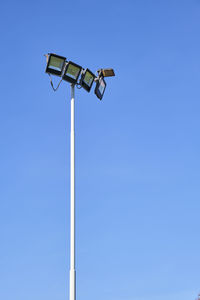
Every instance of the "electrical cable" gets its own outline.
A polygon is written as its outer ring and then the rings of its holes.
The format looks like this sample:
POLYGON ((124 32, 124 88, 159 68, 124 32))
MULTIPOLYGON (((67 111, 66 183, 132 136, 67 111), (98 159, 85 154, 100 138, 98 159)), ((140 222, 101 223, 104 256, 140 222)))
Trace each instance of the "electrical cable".
POLYGON ((54 87, 51 76, 48 72, 48 74, 50 78, 50 82, 52 87, 54 91, 58 91, 57 90, 59 87, 62 81, 62 77, 60 81, 61 82, 59 82, 57 87, 55 89, 54 87))

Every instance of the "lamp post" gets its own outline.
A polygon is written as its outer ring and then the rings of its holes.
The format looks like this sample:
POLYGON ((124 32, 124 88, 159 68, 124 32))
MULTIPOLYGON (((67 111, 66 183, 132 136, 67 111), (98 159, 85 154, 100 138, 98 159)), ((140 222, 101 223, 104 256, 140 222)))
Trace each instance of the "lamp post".
POLYGON ((71 118, 70 141, 70 273, 69 296, 69 300, 76 300, 76 259, 75 255, 76 251, 75 235, 76 231, 75 224, 76 217, 75 210, 75 85, 82 87, 89 93, 95 80, 96 84, 95 93, 100 100, 102 100, 105 91, 106 85, 104 78, 105 77, 115 76, 113 69, 101 69, 97 71, 98 75, 99 76, 95 76, 89 69, 84 69, 80 66, 72 62, 71 61, 67 62, 65 57, 50 53, 51 54, 45 55, 47 60, 46 72, 50 77, 51 86, 55 92, 61 84, 62 80, 70 82, 71 86, 71 118), (57 87, 55 89, 51 78, 51 74, 62 77, 57 87), (78 78, 81 73, 81 78, 78 84, 78 78))
POLYGON ((76 298, 76 277, 75 256, 75 88, 74 84, 71 84, 71 123, 70 144, 70 300, 75 300, 76 298))

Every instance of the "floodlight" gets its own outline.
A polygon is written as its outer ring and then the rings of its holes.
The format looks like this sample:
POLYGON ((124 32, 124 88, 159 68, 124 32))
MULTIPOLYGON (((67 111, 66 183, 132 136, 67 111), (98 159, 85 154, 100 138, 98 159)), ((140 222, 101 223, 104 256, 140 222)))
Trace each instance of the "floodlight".
POLYGON ((90 92, 93 82, 95 78, 95 76, 89 69, 85 69, 82 73, 81 79, 80 80, 80 84, 86 91, 90 92))
POLYGON ((61 56, 59 56, 55 54, 50 53, 48 56, 47 66, 46 69, 46 73, 48 73, 56 75, 61 76, 65 65, 66 58, 61 56))
POLYGON ((95 93, 97 97, 101 100, 102 100, 106 87, 106 83, 103 77, 101 77, 96 80, 96 84, 95 93))
POLYGON ((99 76, 108 77, 116 76, 115 75, 114 70, 110 68, 111 69, 102 69, 98 70, 99 76))
POLYGON ((63 79, 69 82, 74 84, 77 83, 78 79, 79 76, 82 69, 82 67, 70 61, 66 63, 66 65, 63 76, 63 79))

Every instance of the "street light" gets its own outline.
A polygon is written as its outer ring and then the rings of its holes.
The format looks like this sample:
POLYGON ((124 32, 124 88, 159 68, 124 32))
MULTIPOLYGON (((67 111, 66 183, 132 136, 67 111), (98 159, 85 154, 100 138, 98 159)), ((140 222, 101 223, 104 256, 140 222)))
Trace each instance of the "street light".
POLYGON ((56 91, 60 85, 63 80, 67 81, 71 83, 71 122, 70 145, 70 283, 69 292, 70 300, 76 300, 76 279, 75 256, 75 99, 74 95, 75 91, 75 85, 83 88, 89 93, 95 79, 96 83, 95 93, 99 99, 102 99, 106 86, 105 82, 104 77, 112 76, 110 72, 105 70, 113 70, 111 69, 100 69, 98 72, 98 77, 93 74, 89 69, 82 69, 82 67, 70 61, 66 63, 66 59, 65 57, 50 53, 52 54, 46 55, 47 59, 46 73, 48 73, 50 77, 50 80, 53 90, 56 91), (60 81, 57 87, 55 89, 51 78, 51 74, 59 76, 62 76, 60 81), (81 74, 81 78, 79 83, 78 80, 80 73, 81 74))
POLYGON ((55 54, 50 53, 47 58, 47 62, 46 73, 52 74, 55 75, 61 76, 65 65, 66 58, 55 54))
POLYGON ((83 69, 81 76, 80 85, 88 92, 90 92, 91 88, 95 78, 95 75, 88 69, 84 70, 83 69))
POLYGON ((82 67, 70 61, 66 64, 66 65, 63 76, 63 79, 71 83, 76 84, 78 80, 80 73, 82 69, 82 67))

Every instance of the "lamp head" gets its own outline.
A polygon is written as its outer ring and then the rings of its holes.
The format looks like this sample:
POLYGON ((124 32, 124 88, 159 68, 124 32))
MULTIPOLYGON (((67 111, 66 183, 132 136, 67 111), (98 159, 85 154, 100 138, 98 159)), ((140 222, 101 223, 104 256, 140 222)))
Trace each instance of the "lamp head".
POLYGON ((97 97, 101 100, 102 100, 106 87, 106 83, 103 76, 100 77, 96 79, 96 84, 95 93, 97 97))
POLYGON ((59 76, 61 76, 65 65, 66 58, 55 54, 50 53, 47 57, 47 62, 46 71, 44 72, 59 76))
POLYGON ((86 91, 90 92, 91 88, 95 78, 95 75, 88 69, 86 69, 82 71, 81 79, 80 80, 80 84, 86 91))
POLYGON ((68 62, 67 62, 64 70, 63 79, 71 83, 76 84, 77 82, 82 69, 82 67, 70 61, 68 62))
POLYGON ((99 69, 98 72, 99 76, 108 77, 116 76, 115 75, 114 70, 112 68, 108 68, 106 69, 99 69))

